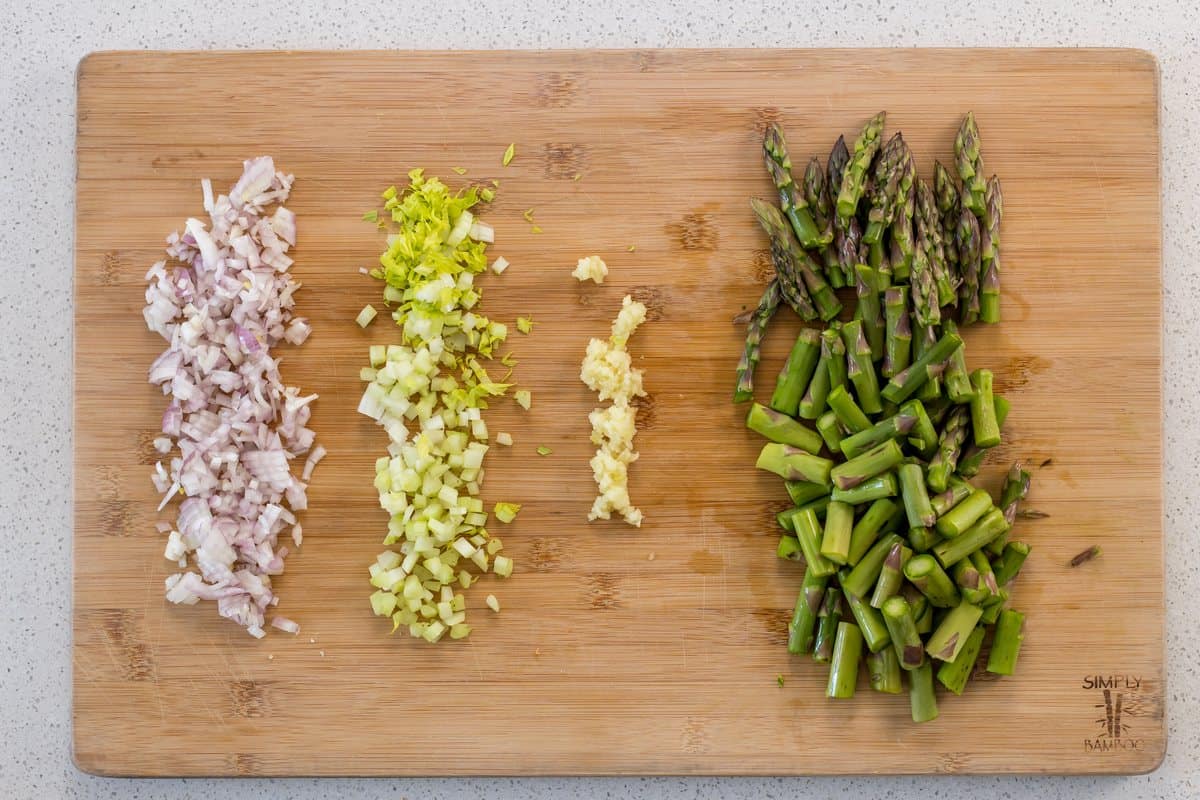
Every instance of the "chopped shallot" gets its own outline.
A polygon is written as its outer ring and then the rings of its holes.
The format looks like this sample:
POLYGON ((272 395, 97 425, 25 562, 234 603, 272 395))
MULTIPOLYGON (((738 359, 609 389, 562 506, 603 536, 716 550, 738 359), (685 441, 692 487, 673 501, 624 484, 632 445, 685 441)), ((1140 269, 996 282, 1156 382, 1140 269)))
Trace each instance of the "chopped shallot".
MULTIPOLYGON (((229 194, 214 197, 210 180, 202 180, 203 205, 209 219, 187 218, 183 232, 167 237, 167 259, 154 264, 147 274, 145 322, 170 344, 149 368, 149 381, 169 396, 155 448, 166 457, 177 447, 178 453, 156 464, 152 479, 163 496, 161 508, 182 494, 174 526, 158 522, 159 531, 169 534, 164 556, 186 568, 190 557, 197 570, 172 574, 166 581, 166 598, 173 603, 193 604, 201 600, 216 601, 219 615, 234 620, 258 639, 264 635, 265 610, 278 604, 270 579, 282 572, 287 548, 278 546, 278 536, 290 527, 297 547, 302 533, 293 513, 306 507, 306 484, 292 475, 289 462, 308 453, 303 482, 324 452, 307 426, 316 395, 301 396, 298 387, 284 387, 272 349, 281 342, 300 345, 312 331, 306 320, 294 315, 294 293, 300 286, 287 273, 293 261, 286 253, 296 240, 296 216, 282 205, 289 195, 293 177, 277 171, 270 156, 245 161, 243 174, 229 194)), ((295 634, 300 626, 285 617, 273 617, 272 626, 295 634)))

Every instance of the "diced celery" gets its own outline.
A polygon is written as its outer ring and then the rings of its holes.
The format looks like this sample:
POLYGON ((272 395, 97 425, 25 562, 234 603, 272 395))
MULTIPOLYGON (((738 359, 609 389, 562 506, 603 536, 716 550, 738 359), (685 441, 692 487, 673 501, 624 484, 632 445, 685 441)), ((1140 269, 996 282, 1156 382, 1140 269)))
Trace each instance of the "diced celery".
POLYGON ((378 616, 390 616, 393 612, 397 603, 397 598, 393 593, 380 590, 372 594, 370 598, 373 611, 378 616))
POLYGON ((531 393, 527 390, 519 390, 514 393, 514 399, 520 406, 526 410, 531 409, 532 398, 531 393))
POLYGON ((502 577, 509 577, 513 569, 513 560, 505 556, 499 555, 495 557, 493 565, 493 572, 502 577))
POLYGON ((500 603, 494 595, 488 594, 485 600, 486 605, 495 612, 499 613, 500 609, 500 603))
POLYGON ((503 523, 511 523, 516 517, 521 508, 520 504, 501 502, 495 505, 493 512, 496 518, 503 523))

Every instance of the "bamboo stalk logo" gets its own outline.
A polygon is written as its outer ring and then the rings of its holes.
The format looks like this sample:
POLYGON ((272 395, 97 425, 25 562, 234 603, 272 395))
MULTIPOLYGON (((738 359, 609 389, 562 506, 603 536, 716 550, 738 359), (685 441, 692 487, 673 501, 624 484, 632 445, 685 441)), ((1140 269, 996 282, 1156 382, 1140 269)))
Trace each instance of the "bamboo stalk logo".
POLYGON ((1125 726, 1122 721, 1124 698, 1124 692, 1114 692, 1106 687, 1103 691, 1103 703, 1095 707, 1104 709, 1104 717, 1096 722, 1103 727, 1104 731, 1102 735, 1112 739, 1120 738, 1125 731, 1125 726))

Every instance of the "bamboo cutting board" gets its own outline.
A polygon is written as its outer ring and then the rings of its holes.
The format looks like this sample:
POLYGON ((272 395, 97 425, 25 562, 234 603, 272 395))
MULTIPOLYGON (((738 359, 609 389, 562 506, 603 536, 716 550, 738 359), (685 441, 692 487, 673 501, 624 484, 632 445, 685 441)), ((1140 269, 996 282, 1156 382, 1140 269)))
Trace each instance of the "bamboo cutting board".
MULTIPOLYGON (((79 66, 76 284, 74 754, 82 769, 109 775, 709 774, 1135 772, 1153 769, 1165 753, 1161 488, 1159 154, 1156 63, 1135 51, 672 51, 431 53, 95 54, 79 66), (875 696, 864 684, 853 702, 825 700, 826 669, 784 651, 784 630, 802 575, 775 555, 774 513, 788 504, 779 481, 752 468, 759 444, 729 400, 742 334, 730 318, 756 301, 770 266, 746 198, 771 195, 758 150, 764 123, 782 120, 796 160, 819 154, 885 107, 890 131, 903 130, 928 177, 934 156, 947 160, 962 113, 976 111, 988 166, 1004 179, 1004 324, 967 331, 969 366, 990 366, 1014 411, 984 477, 992 486, 1017 457, 1036 468, 1030 505, 1050 518, 1020 522, 1015 534, 1036 548, 1013 592, 1030 625, 1017 676, 973 683, 964 697, 943 699, 936 723, 912 725, 906 697, 875 696), (144 378, 163 342, 142 325, 143 277, 167 234, 201 211, 200 177, 227 191, 245 159, 261 153, 296 175, 298 305, 316 331, 301 350, 284 352, 284 379, 320 396, 312 423, 330 454, 312 480, 304 543, 275 584, 302 633, 253 640, 209 606, 171 607, 161 597, 167 564, 149 476, 163 398, 144 378), (512 579, 470 589, 471 639, 434 646, 397 636, 368 610, 366 570, 386 531, 372 485, 374 459, 386 448, 384 433, 355 411, 368 344, 397 340, 385 318, 362 332, 352 317, 381 290, 356 272, 382 249, 381 234, 359 219, 383 188, 417 165, 450 181, 502 179, 498 200, 485 214, 512 269, 485 279, 484 311, 500 321, 531 314, 538 324, 532 337, 514 336, 519 380, 535 394, 531 413, 500 402, 487 419, 518 442, 490 453, 484 498, 526 504, 503 536, 518 565, 512 579), (627 291, 648 304, 651 318, 630 344, 647 384, 631 490, 647 517, 643 529, 584 521, 593 493, 586 413, 596 404, 576 375, 589 336, 603 336, 627 291), (601 254, 613 270, 605 286, 579 285, 568 275, 577 258, 601 254), (1094 543, 1104 556, 1075 570, 1066 561, 1094 543), (498 616, 482 606, 493 591, 504 605, 498 616), (511 141, 518 155, 507 169, 499 161, 511 141), (532 207, 542 234, 521 218, 532 207)), ((770 386, 797 326, 783 313, 769 335, 758 386, 770 386)))

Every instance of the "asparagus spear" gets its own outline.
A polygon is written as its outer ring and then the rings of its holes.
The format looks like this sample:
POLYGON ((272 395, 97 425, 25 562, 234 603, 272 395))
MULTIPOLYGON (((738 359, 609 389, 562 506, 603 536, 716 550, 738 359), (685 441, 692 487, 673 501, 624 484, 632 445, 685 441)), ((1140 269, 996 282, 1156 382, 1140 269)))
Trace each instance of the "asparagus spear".
POLYGON ((804 177, 804 192, 806 202, 817 226, 821 232, 820 239, 826 240, 821 249, 825 249, 833 240, 833 209, 831 200, 828 193, 827 176, 818 159, 814 156, 806 166, 804 177))
POLYGON ((934 190, 941 219, 944 235, 943 245, 947 263, 952 274, 959 275, 959 265, 957 241, 955 234, 959 213, 959 189, 956 182, 940 161, 935 161, 934 180, 934 190))
POLYGON ((980 575, 981 588, 986 590, 988 600, 999 595, 999 585, 991 563, 986 553, 981 550, 976 550, 968 559, 980 575))
POLYGON ((861 632, 868 649, 872 652, 877 652, 890 644, 890 636, 882 616, 878 610, 869 605, 865 598, 850 593, 844 592, 847 604, 861 632))
POLYGON ((835 564, 842 565, 847 563, 852 531, 854 511, 853 506, 834 500, 827 507, 825 523, 820 550, 820 554, 835 564))
POLYGON ((782 298, 779 281, 776 277, 770 282, 748 324, 744 349, 737 368, 737 379, 734 400, 736 404, 753 398, 753 374, 761 356, 761 342, 767 327, 782 298))
POLYGON ((932 556, 923 554, 913 556, 905 565, 903 571, 905 576, 929 601, 934 606, 940 608, 952 607, 959 602, 959 594, 954 583, 932 556))
POLYGON ((878 272, 871 267, 858 263, 855 267, 856 287, 858 303, 856 312, 862 321, 863 331, 870 346, 872 359, 877 361, 885 355, 885 326, 878 286, 878 272))
MULTIPOLYGON (((834 250, 841 271, 848 283, 855 265, 859 262, 859 250, 863 231, 856 215, 846 219, 834 214, 834 250)), ((836 198, 841 192, 844 170, 850 159, 850 154, 846 147, 844 137, 839 137, 830 154, 827 164, 827 182, 830 196, 836 198)))
POLYGON ((884 360, 882 370, 884 376, 890 378, 907 368, 910 362, 912 336, 908 310, 908 294, 904 287, 893 286, 885 291, 885 333, 884 360))
MULTIPOLYGON (((893 440, 889 439, 876 447, 832 468, 829 474, 836 488, 850 489, 877 475, 887 472, 901 463, 904 457, 901 447, 893 440)), ((903 477, 901 473, 901 482, 903 485, 903 477)))
MULTIPOLYGON (((941 376, 950 362, 949 357, 939 364, 935 364, 928 381, 917 390, 916 397, 921 400, 933 403, 942 397, 942 381, 941 376)), ((918 328, 915 334, 913 351, 915 358, 919 361, 924 354, 938 342, 938 326, 930 325, 918 328)))
POLYGON ((840 453, 841 443, 845 435, 837 416, 834 411, 827 411, 816 420, 816 427, 827 447, 833 453, 840 453))
POLYGON ((841 385, 831 389, 827 397, 827 402, 830 408, 845 429, 853 433, 861 432, 870 429, 872 424, 863 409, 857 404, 844 385, 841 385))
POLYGON ((843 171, 836 207, 837 214, 845 223, 856 214, 859 202, 864 192, 866 175, 876 153, 879 149, 886 117, 886 113, 881 111, 866 123, 855 142, 853 152, 843 171))
POLYGON ((929 527, 934 525, 937 520, 932 508, 925 483, 923 471, 920 465, 916 463, 907 463, 900 466, 897 471, 910 528, 929 527))
POLYGON ((818 434, 785 414, 779 412, 754 402, 747 416, 746 427, 771 441, 799 448, 813 454, 820 453, 823 442, 818 434))
POLYGON ((1000 612, 986 669, 994 674, 1009 675, 1013 674, 1024 637, 1025 614, 1007 609, 1000 612))
POLYGON ((937 451, 930 461, 926 475, 930 490, 941 493, 947 491, 949 479, 956 467, 968 430, 969 410, 964 406, 957 406, 950 413, 939 437, 937 451))
POLYGON ((787 649, 790 654, 808 653, 812 646, 817 616, 819 612, 829 579, 829 575, 816 575, 810 570, 806 570, 800 593, 797 599, 792 617, 789 623, 787 649))
POLYGON ((911 158, 900 133, 896 133, 882 148, 875 162, 874 177, 868 199, 869 203, 868 220, 863 236, 863 241, 868 244, 875 244, 881 241, 884 233, 891 224, 897 213, 903 206, 905 198, 900 192, 900 182, 906 168, 905 157, 911 158))
POLYGON ((958 562, 952 571, 954 580, 964 601, 980 606, 991 598, 991 594, 983 584, 981 576, 972 559, 968 558, 958 562))
MULTIPOLYGON (((943 376, 947 395, 953 403, 958 404, 969 402, 973 394, 965 361, 965 345, 956 349, 950 358, 943 376)), ((943 332, 958 334, 958 327, 952 320, 944 319, 942 327, 943 332)))
POLYGON ((883 397, 893 402, 903 402, 933 377, 941 374, 943 362, 962 344, 962 340, 957 334, 946 333, 908 368, 893 376, 882 392, 883 397))
POLYGON ((929 550, 940 541, 940 537, 936 534, 932 528, 926 527, 911 527, 908 532, 908 540, 913 550, 919 553, 923 553, 929 550))
POLYGON ((777 557, 785 560, 797 562, 802 562, 803 558, 802 551, 796 538, 785 533, 780 538, 777 548, 777 557))
POLYGON ((939 519, 969 496, 974 489, 968 482, 955 475, 951 475, 948 480, 947 490, 931 498, 931 504, 939 519))
POLYGON ((797 415, 800 399, 810 382, 820 354, 820 336, 817 330, 806 328, 801 331, 793 345, 783 369, 779 374, 770 402, 770 408, 792 417, 797 415))
POLYGON ((796 447, 779 443, 771 442, 763 446, 755 467, 772 472, 789 481, 806 481, 828 485, 830 470, 833 462, 796 447))
POLYGON ((999 180, 994 174, 987 184, 984 223, 984 239, 980 304, 980 320, 986 323, 996 323, 1000 321, 1000 225, 1003 210, 1002 190, 999 180))
POLYGON ((801 244, 806 247, 818 247, 832 239, 823 239, 823 233, 817 225, 805 199, 794 183, 791 168, 791 163, 782 129, 778 124, 772 123, 766 130, 764 138, 764 162, 779 193, 780 206, 801 244))
POLYGON ((1008 528, 1002 512, 994 508, 981 519, 959 536, 944 541, 933 547, 933 553, 944 567, 948 568, 987 544, 997 536, 1003 534, 1008 528))
POLYGON ((981 448, 993 447, 1001 443, 1000 430, 993 399, 993 375, 990 370, 978 369, 971 373, 971 385, 974 393, 970 402, 974 443, 981 448))
POLYGON ((1004 610, 1004 606, 1009 598, 1009 591, 1005 588, 1001 586, 998 596, 993 598, 984 605, 981 621, 985 625, 994 625, 997 621, 1001 612, 1004 610))
POLYGON ((945 537, 958 537, 994 508, 991 497, 984 489, 973 489, 969 495, 938 519, 936 525, 938 532, 945 537))
POLYGON ((901 412, 897 413, 876 423, 868 430, 845 437, 842 441, 841 448, 842 454, 848 458, 854 458, 886 442, 904 437, 911 431, 916 421, 915 417, 901 412))
POLYGON ((958 655, 953 661, 947 661, 942 663, 937 672, 937 679, 947 689, 956 695, 961 695, 973 671, 980 652, 985 634, 985 628, 981 625, 975 628, 967 638, 958 655))
POLYGON ((850 623, 842 622, 838 625, 831 663, 829 678, 826 693, 828 697, 841 699, 853 697, 857 680, 863 645, 863 637, 858 627, 850 623))
POLYGON ((870 685, 873 690, 890 694, 900 694, 903 690, 901 678, 901 669, 894 650, 890 648, 884 648, 877 653, 868 653, 866 660, 870 685))
POLYGON ((1012 580, 1019 572, 1031 549, 1027 543, 1017 541, 1007 543, 1000 557, 994 565, 995 575, 997 583, 1002 586, 1012 580))
POLYGON ((881 499, 895 496, 898 492, 898 486, 895 476, 891 473, 886 473, 863 482, 852 488, 843 490, 835 487, 830 494, 831 499, 852 506, 856 506, 881 499))
POLYGON ((829 385, 830 391, 839 386, 847 386, 847 378, 846 347, 841 338, 841 324, 834 322, 822 334, 822 356, 828 351, 828 358, 826 365, 829 377, 829 385))
POLYGON ((936 607, 926 598, 922 596, 925 602, 919 615, 915 613, 917 630, 920 635, 924 636, 932 632, 937 611, 936 607))
POLYGON ((938 712, 933 682, 932 662, 926 661, 919 667, 909 673, 911 715, 914 722, 928 722, 937 718, 938 712))
MULTIPOLYGON (((960 476, 968 478, 975 476, 978 472, 989 448, 982 448, 972 441, 964 449, 959 461, 958 472, 960 476)), ((997 427, 1002 429, 1010 409, 1009 402, 1000 395, 994 395, 994 402, 997 427)))
POLYGON ((834 354, 827 348, 823 335, 818 361, 809 384, 798 405, 798 413, 801 418, 812 420, 819 418, 826 409, 828 393, 831 387, 830 383, 829 364, 834 358, 834 354))
POLYGON ((963 185, 961 199, 962 206, 979 217, 984 216, 986 186, 984 178, 984 167, 980 152, 980 138, 973 112, 968 112, 959 130, 955 140, 956 165, 963 185))
POLYGON ((792 510, 792 514, 793 520, 797 511, 812 511, 819 518, 823 518, 828 504, 831 500, 830 494, 827 494, 823 496, 792 510))
POLYGON ((813 573, 814 577, 828 576, 836 572, 836 566, 820 553, 823 535, 815 511, 809 509, 796 512, 793 516, 793 523, 796 535, 807 565, 807 570, 813 573))
POLYGON ((900 408, 899 413, 913 416, 915 421, 907 441, 912 446, 924 457, 933 453, 938 443, 938 435, 931 419, 926 411, 924 404, 919 399, 913 399, 904 403, 900 408))
POLYGON ((902 596, 897 595, 889 598, 883 605, 882 613, 894 651, 902 668, 907 671, 916 670, 924 661, 923 645, 916 624, 916 618, 909 602, 902 596))
POLYGON ((912 555, 913 551, 901 544, 896 544, 889 552, 883 563, 880 574, 870 599, 870 605, 877 609, 881 609, 885 601, 899 592, 904 580, 902 570, 903 566, 912 555))
POLYGON ((832 656, 837 629, 843 616, 842 601, 842 594, 838 588, 831 586, 826 589, 825 596, 818 614, 817 629, 813 647, 813 659, 819 663, 828 663, 832 656))
POLYGON ((950 272, 945 255, 941 221, 933 191, 927 182, 918 177, 916 195, 916 235, 918 248, 923 249, 936 287, 936 301, 939 306, 952 305, 956 299, 957 280, 950 272))
POLYGON ((776 521, 787 533, 794 533, 794 527, 790 519, 797 509, 793 508, 778 512, 776 515, 776 521))
POLYGON ((805 481, 785 481, 785 488, 791 500, 795 506, 802 506, 814 500, 827 496, 830 488, 824 484, 805 481))
POLYGON ((946 615, 930 637, 926 645, 926 652, 932 657, 944 661, 954 661, 965 645, 970 634, 978 623, 982 614, 982 608, 963 601, 946 615))
POLYGON ((843 591, 848 594, 854 594, 860 597, 865 596, 872 588, 877 580, 884 561, 893 546, 904 541, 900 537, 894 534, 887 534, 877 540, 858 561, 856 565, 840 578, 843 591))
POLYGON ((968 209, 963 209, 960 213, 955 231, 962 282, 960 286, 960 297, 961 321, 963 325, 971 325, 979 319, 980 311, 980 302, 979 295, 982 278, 981 255, 981 234, 978 218, 968 209))
POLYGON ((892 500, 885 498, 881 498, 873 503, 854 526, 852 530, 850 546, 848 552, 847 564, 852 567, 857 565, 875 542, 886 523, 896 514, 902 510, 900 505, 892 500))
MULTIPOLYGON (((771 239, 773 263, 785 289, 790 285, 799 289, 805 289, 821 319, 828 321, 836 316, 842 307, 832 289, 818 271, 819 267, 801 247, 791 229, 778 208, 757 198, 751 198, 751 205, 760 225, 771 239)), ((808 308, 795 308, 801 318, 811 319, 808 308)))
POLYGON ((919 214, 915 220, 916 240, 910 271, 910 289, 913 307, 913 319, 917 326, 934 326, 939 324, 941 320, 939 294, 933 267, 927 248, 928 233, 919 214))
POLYGON ((892 278, 896 283, 911 279, 911 269, 916 250, 913 227, 916 201, 916 167, 910 151, 906 160, 905 169, 900 181, 899 193, 904 199, 904 206, 898 210, 890 229, 891 260, 892 278))
POLYGON ((862 322, 856 319, 845 323, 842 327, 841 331, 847 354, 847 371, 848 377, 855 387, 860 405, 866 413, 873 414, 882 412, 881 398, 871 348, 864 334, 862 322))
POLYGON ((1030 474, 1018 462, 1013 464, 1007 475, 1001 491, 999 506, 1003 512, 1006 520, 1010 526, 1015 523, 1019 503, 1028 494, 1031 478, 1030 474))

